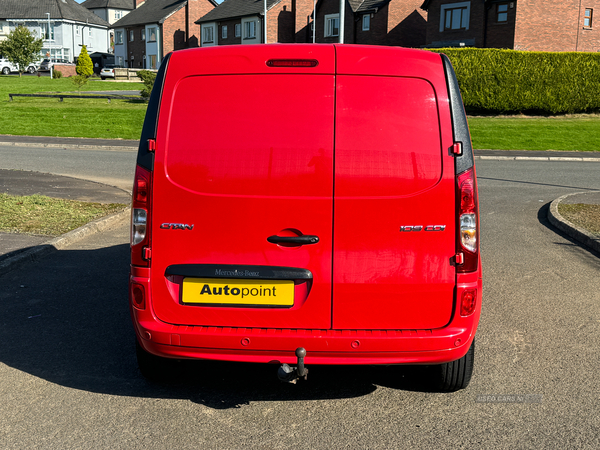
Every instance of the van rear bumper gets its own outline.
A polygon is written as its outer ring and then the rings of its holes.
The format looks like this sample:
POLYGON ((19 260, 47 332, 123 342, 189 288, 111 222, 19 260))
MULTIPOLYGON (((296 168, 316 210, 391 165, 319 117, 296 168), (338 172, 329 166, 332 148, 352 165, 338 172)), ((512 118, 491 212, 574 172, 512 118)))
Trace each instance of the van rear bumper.
MULTIPOLYGON (((295 350, 300 346, 307 350, 306 364, 346 365, 365 364, 439 364, 456 360, 465 355, 474 337, 479 320, 481 308, 481 278, 472 287, 477 287, 477 307, 472 315, 463 318, 457 313, 446 327, 432 330, 323 330, 221 327, 213 326, 182 326, 165 323, 156 318, 148 304, 143 311, 135 307, 130 302, 134 327, 141 346, 147 351, 158 356, 180 359, 203 359, 244 362, 292 364, 296 362, 295 350)), ((131 281, 142 285, 149 280, 132 277, 131 281)))

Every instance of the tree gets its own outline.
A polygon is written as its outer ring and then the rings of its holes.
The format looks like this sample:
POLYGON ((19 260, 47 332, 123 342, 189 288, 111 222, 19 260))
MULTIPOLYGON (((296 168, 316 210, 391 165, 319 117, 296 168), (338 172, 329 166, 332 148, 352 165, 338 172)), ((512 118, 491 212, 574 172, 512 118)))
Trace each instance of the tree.
POLYGON ((72 81, 78 89, 79 93, 81 89, 88 81, 88 77, 84 75, 79 75, 72 77, 72 81))
POLYGON ((76 70, 77 74, 89 77, 93 74, 93 66, 92 61, 88 53, 85 45, 83 45, 79 56, 77 62, 76 66, 76 70))
POLYGON ((35 61, 40 58, 40 54, 43 44, 42 40, 37 38, 31 33, 29 29, 22 25, 18 25, 14 30, 9 33, 8 37, 4 41, 0 42, 0 53, 12 63, 19 66, 19 76, 35 61))

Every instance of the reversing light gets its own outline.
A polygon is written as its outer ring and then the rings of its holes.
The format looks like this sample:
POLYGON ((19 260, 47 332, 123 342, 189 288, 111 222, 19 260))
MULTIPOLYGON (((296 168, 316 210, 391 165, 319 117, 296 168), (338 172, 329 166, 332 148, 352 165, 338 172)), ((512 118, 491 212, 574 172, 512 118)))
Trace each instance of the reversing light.
POLYGON ((137 208, 132 208, 131 232, 131 236, 130 241, 132 246, 136 245, 140 243, 144 240, 146 236, 147 222, 147 211, 143 209, 137 208))
POLYGON ((317 60, 290 59, 277 59, 275 60, 268 60, 266 64, 270 67, 315 67, 319 64, 317 60))
POLYGON ((460 313, 461 316, 469 316, 475 311, 477 295, 477 290, 466 290, 462 292, 461 300, 460 313))

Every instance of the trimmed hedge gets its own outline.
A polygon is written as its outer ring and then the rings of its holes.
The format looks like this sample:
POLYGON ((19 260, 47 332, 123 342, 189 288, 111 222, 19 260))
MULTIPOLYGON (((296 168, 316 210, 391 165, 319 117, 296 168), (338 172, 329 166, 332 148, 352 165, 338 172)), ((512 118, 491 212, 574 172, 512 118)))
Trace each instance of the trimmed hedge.
POLYGON ((466 109, 471 112, 513 113, 518 112, 562 114, 600 111, 600 54, 579 52, 528 52, 511 50, 467 48, 463 49, 448 48, 431 50, 448 55, 455 69, 466 109))

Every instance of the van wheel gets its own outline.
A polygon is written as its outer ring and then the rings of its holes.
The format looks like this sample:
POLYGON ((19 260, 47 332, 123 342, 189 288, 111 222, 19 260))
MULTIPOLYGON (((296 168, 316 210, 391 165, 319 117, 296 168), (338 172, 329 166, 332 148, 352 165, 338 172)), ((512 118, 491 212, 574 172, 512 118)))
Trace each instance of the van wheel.
POLYGON ((471 379, 474 365, 474 356, 475 343, 474 339, 466 355, 458 360, 443 364, 433 367, 438 390, 441 392, 454 392, 467 387, 471 379))
POLYGON ((2 70, 2 74, 7 75, 11 74, 10 73, 10 69, 8 67, 4 67, 2 70))
POLYGON ((172 360, 165 358, 159 357, 148 352, 140 345, 136 338, 136 354, 138 367, 142 375, 147 379, 151 381, 162 381, 168 378, 171 372, 170 368, 172 364, 172 360))
POLYGON ((31 67, 28 67, 27 71, 28 73, 33 74, 35 72, 35 68, 33 66, 29 66, 31 67))
POLYGON ((107 78, 105 77, 101 77, 101 80, 105 80, 107 78))

